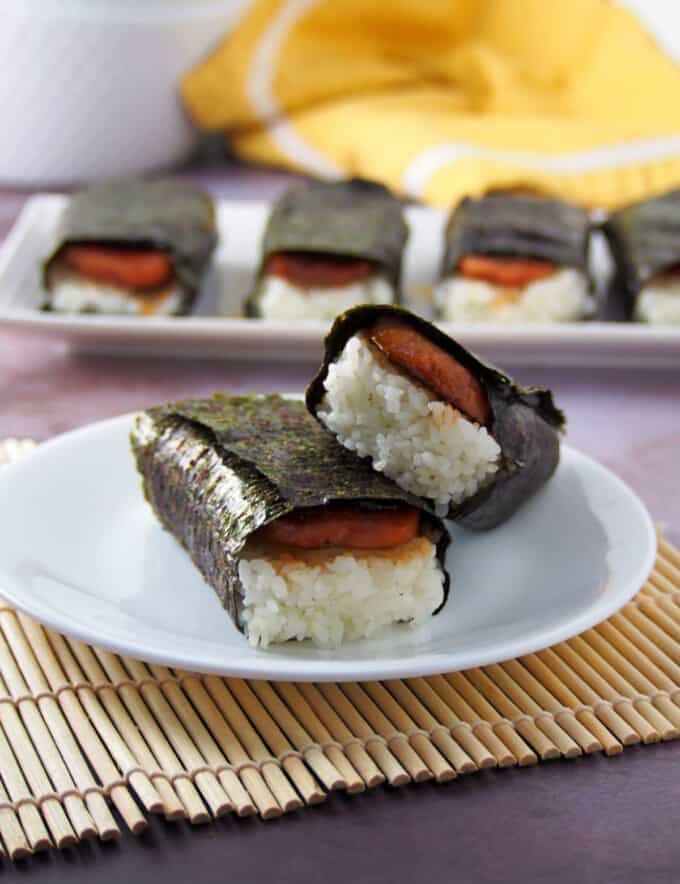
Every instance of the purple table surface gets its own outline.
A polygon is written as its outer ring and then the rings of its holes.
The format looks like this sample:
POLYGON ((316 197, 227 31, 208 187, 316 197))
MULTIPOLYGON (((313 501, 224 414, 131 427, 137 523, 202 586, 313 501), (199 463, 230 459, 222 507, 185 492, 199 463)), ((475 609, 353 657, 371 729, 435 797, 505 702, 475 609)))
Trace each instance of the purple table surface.
MULTIPOLYGON (((313 881, 322 875, 327 883, 351 880, 364 882, 421 880, 475 882, 636 882, 680 882, 680 743, 654 747, 630 749, 617 759, 592 758, 542 765, 534 769, 483 773, 443 786, 422 785, 353 798, 334 796, 322 807, 307 810, 274 823, 226 820, 200 829, 155 821, 147 835, 137 839, 127 835, 119 845, 90 844, 72 851, 31 859, 15 871, 48 882, 148 880, 184 881, 197 872, 202 881, 313 881)), ((310 375, 309 366, 202 361, 143 360, 73 355, 60 343, 0 329, 0 436, 27 436, 42 440, 77 426, 174 398, 218 392, 302 391, 310 375)), ((662 370, 551 368, 547 365, 513 372, 521 382, 550 386, 569 417, 567 442, 604 463, 633 487, 672 540, 680 543, 680 371, 662 370)), ((223 165, 183 173, 223 198, 266 199, 281 193, 290 176, 223 165)), ((6 235, 28 193, 0 189, 0 238, 6 235)))

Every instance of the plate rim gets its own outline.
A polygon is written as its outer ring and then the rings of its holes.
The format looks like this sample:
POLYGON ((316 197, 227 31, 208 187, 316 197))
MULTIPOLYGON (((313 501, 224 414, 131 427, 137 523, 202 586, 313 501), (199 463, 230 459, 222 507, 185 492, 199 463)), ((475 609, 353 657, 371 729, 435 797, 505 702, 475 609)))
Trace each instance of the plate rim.
MULTIPOLYGON (((641 499, 627 483, 600 462, 562 441, 561 450, 568 460, 577 464, 581 461, 596 469, 635 506, 645 530, 645 546, 635 573, 614 591, 598 598, 583 612, 540 630, 537 635, 497 643, 490 648, 504 646, 504 652, 443 654, 431 652, 403 660, 395 657, 387 661, 333 661, 314 659, 295 659, 274 655, 250 660, 247 665, 240 665, 237 659, 225 669, 224 662, 196 661, 189 655, 154 649, 140 652, 139 643, 97 638, 90 629, 70 625, 66 615, 49 616, 39 604, 31 604, 30 594, 14 591, 15 580, 4 572, 0 561, 0 597, 44 626, 91 645, 148 662, 183 670, 241 678, 325 682, 374 680, 421 677, 494 664, 531 654, 578 635, 604 621, 618 611, 637 594, 652 571, 657 552, 657 535, 651 516, 641 499)), ((130 423, 141 412, 129 412, 122 415, 87 424, 54 437, 41 444, 24 459, 0 468, 0 488, 7 476, 30 468, 30 463, 44 451, 70 446, 72 438, 130 423)))

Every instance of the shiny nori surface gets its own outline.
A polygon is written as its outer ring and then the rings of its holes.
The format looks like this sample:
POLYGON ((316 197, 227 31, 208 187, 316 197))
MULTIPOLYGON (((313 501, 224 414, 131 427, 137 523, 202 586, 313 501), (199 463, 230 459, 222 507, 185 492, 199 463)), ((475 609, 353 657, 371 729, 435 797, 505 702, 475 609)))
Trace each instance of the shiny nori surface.
POLYGON ((615 263, 615 270, 608 288, 607 297, 609 313, 617 318, 630 318, 634 309, 636 296, 642 287, 656 274, 680 263, 680 189, 631 205, 611 214, 601 227, 608 241, 615 263))
POLYGON ((323 505, 332 501, 352 501, 362 507, 374 508, 407 503, 422 509, 424 530, 436 546, 443 571, 449 536, 441 520, 428 511, 426 503, 403 490, 338 444, 308 413, 303 402, 276 396, 216 396, 210 399, 184 401, 150 409, 139 416, 131 433, 132 449, 143 480, 144 494, 164 527, 178 539, 239 627, 239 613, 242 590, 238 575, 239 560, 249 536, 260 527, 299 508, 323 505))
POLYGON ((499 444, 502 454, 501 467, 490 482, 469 500, 450 509, 448 516, 469 528, 480 530, 493 528, 507 519, 552 476, 559 460, 559 432, 564 428, 565 416, 556 406, 551 391, 539 388, 523 388, 502 372, 483 362, 432 324, 400 307, 382 306, 361 306, 348 311, 337 318, 326 338, 324 362, 306 391, 307 408, 315 415, 325 393, 324 383, 330 364, 338 358, 348 340, 354 335, 368 328, 379 318, 389 316, 402 320, 451 355, 479 380, 487 393, 492 414, 489 431, 499 444))
POLYGON ((495 193, 477 199, 465 198, 450 217, 445 234, 445 251, 440 275, 445 276, 455 271, 461 256, 471 254, 535 258, 551 261, 561 266, 572 266, 587 274, 587 259, 589 220, 588 213, 577 207, 555 199, 527 194, 495 193))
POLYGON ((282 251, 303 251, 368 259, 380 265, 395 291, 395 298, 399 301, 402 254, 408 237, 408 229, 403 217, 399 201, 382 185, 361 179, 352 179, 343 181, 312 181, 291 187, 275 204, 269 217, 263 240, 260 264, 254 287, 245 304, 246 316, 260 317, 259 300, 264 263, 271 254, 282 251))
POLYGON ((213 203, 209 195, 195 186, 170 179, 148 180, 133 177, 107 180, 76 192, 72 197, 62 219, 58 235, 58 244, 43 265, 43 284, 49 293, 51 269, 66 244, 93 244, 124 247, 137 246, 161 250, 171 257, 176 276, 185 292, 184 311, 188 309, 199 288, 201 280, 217 242, 217 236, 213 203))

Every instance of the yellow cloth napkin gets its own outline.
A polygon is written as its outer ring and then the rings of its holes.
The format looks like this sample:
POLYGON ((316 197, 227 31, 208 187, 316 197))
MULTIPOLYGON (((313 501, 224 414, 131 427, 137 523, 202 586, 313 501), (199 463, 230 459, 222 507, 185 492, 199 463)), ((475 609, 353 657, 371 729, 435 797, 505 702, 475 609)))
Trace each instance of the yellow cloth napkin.
POLYGON ((453 205, 465 194, 480 194, 490 188, 527 186, 590 206, 614 207, 680 184, 680 69, 664 54, 630 11, 604 0, 262 0, 256 0, 235 30, 214 53, 186 76, 181 87, 185 104, 197 125, 208 130, 226 130, 237 154, 245 159, 326 176, 358 175, 383 181, 396 192, 437 205, 453 205))

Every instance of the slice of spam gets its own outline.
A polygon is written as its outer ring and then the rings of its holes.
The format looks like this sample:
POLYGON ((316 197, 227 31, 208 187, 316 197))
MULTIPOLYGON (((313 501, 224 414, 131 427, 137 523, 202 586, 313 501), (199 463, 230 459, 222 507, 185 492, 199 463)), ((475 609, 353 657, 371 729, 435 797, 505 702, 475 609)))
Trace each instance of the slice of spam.
POLYGON ((282 517, 263 527, 257 534, 257 540, 306 549, 319 549, 329 547, 345 547, 355 549, 389 549, 408 543, 418 535, 420 514, 417 509, 406 505, 383 510, 367 510, 345 505, 331 504, 325 506, 298 511, 282 517))
POLYGON ((342 287, 366 280, 374 274, 377 265, 366 259, 352 257, 299 252, 279 252, 269 256, 265 263, 264 272, 285 279, 295 285, 302 287, 316 287, 327 288, 342 287))
POLYGON ((65 264, 89 279, 118 286, 131 290, 146 290, 160 287, 169 281, 173 272, 172 264, 168 256, 157 250, 125 249, 108 248, 91 244, 67 245, 62 252, 62 258, 65 264))
POLYGON ((452 356, 403 321, 390 317, 385 317, 378 320, 368 333, 368 337, 387 357, 392 363, 402 368, 432 391, 440 396, 478 424, 484 426, 488 424, 491 416, 487 395, 482 385, 473 373, 452 356))
POLYGON ((477 279, 504 286, 524 286, 553 274, 558 266, 552 261, 526 258, 502 257, 487 255, 468 254, 461 257, 458 264, 458 268, 461 274, 469 278, 477 279))

